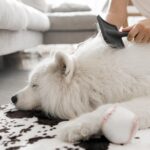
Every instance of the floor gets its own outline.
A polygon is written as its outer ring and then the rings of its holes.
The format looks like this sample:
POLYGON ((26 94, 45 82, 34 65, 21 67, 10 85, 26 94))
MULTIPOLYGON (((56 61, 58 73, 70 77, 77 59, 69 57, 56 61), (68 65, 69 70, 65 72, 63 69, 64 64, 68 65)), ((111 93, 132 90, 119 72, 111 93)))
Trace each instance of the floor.
POLYGON ((58 51, 65 51, 68 53, 73 53, 75 50, 77 46, 77 44, 59 44, 55 45, 51 44, 52 45, 40 45, 36 47, 28 49, 27 48, 24 52, 20 52, 3 57, 3 68, 1 68, 1 61, 0 64, 0 105, 10 103, 11 101, 11 96, 13 95, 19 90, 25 86, 28 79, 28 75, 31 70, 38 64, 38 62, 46 57, 50 54, 50 55, 55 53, 58 51))
POLYGON ((3 62, 4 62, 3 68, 0 69, 0 105, 3 104, 10 103, 11 96, 16 92, 25 86, 28 79, 28 75, 31 69, 36 65, 39 60, 39 58, 32 54, 20 53, 15 53, 17 54, 8 55, 3 58, 3 62))

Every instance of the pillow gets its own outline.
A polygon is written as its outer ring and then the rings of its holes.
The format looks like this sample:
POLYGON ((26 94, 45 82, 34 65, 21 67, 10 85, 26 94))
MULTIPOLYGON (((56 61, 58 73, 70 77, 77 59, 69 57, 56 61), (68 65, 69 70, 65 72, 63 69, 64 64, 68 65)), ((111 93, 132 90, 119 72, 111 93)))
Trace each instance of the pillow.
POLYGON ((48 5, 46 0, 21 0, 24 4, 28 5, 37 9, 43 12, 47 12, 48 10, 48 5))
POLYGON ((58 4, 54 5, 56 4, 49 6, 49 12, 69 12, 84 11, 90 11, 91 9, 88 5, 84 4, 81 4, 69 2, 66 2, 58 4))

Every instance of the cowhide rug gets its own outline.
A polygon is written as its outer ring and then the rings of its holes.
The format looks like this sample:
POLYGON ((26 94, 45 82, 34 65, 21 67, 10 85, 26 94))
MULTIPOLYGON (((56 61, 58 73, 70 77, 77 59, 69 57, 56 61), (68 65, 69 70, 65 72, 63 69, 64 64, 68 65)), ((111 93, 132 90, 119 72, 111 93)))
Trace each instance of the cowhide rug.
POLYGON ((116 145, 109 143, 109 141, 103 137, 99 138, 92 138, 87 141, 82 141, 78 143, 72 144, 63 142, 57 139, 56 134, 57 136, 57 126, 59 122, 64 121, 57 118, 49 117, 45 116, 43 112, 37 111, 20 111, 14 108, 14 106, 10 104, 6 104, 8 105, 4 105, 0 106, 0 150, 55 150, 78 150, 82 149, 91 150, 150 150, 150 129, 138 131, 138 132, 130 144, 126 145, 116 145))

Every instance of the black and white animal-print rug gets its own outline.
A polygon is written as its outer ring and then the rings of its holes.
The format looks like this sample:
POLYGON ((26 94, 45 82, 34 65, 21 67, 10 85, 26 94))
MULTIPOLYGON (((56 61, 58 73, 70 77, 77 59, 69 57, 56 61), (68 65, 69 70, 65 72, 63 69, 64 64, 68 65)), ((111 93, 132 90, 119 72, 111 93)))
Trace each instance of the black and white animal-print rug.
POLYGON ((103 137, 99 138, 92 138, 87 141, 82 141, 78 143, 74 144, 66 143, 61 141, 57 139, 57 124, 64 120, 62 120, 51 117, 49 117, 45 116, 42 112, 38 111, 20 111, 16 109, 13 105, 9 104, 5 105, 0 106, 0 150, 55 150, 78 150, 82 149, 91 150, 150 150, 150 129, 138 131, 138 132, 130 144, 126 145, 117 145, 111 144, 108 140, 103 137))

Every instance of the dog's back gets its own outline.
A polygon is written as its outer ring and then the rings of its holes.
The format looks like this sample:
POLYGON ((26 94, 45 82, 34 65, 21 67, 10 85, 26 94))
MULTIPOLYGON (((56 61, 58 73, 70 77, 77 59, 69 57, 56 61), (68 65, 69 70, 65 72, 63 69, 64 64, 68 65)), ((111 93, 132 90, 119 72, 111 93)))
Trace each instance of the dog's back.
POLYGON ((99 34, 96 37, 83 44, 77 51, 73 56, 76 57, 77 67, 77 71, 84 70, 80 74, 85 80, 90 83, 93 89, 98 86, 97 92, 102 93, 101 99, 105 102, 117 102, 141 96, 150 95, 150 44, 137 44, 127 43, 125 49, 113 49, 106 45, 104 43, 99 34), (91 79, 91 83, 87 80, 91 79))

